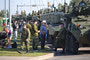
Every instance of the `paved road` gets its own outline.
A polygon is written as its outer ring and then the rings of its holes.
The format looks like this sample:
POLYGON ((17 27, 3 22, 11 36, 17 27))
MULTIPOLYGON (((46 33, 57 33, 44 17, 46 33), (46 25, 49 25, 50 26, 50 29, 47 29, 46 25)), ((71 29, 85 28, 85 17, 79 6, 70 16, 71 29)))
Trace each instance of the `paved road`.
POLYGON ((21 57, 9 56, 0 56, 0 60, 45 60, 49 58, 53 57, 53 53, 48 54, 43 56, 33 57, 21 57))
POLYGON ((79 54, 77 55, 60 55, 60 53, 59 53, 55 56, 51 58, 47 59, 48 60, 90 60, 90 48, 86 47, 87 48, 80 48, 79 50, 79 54))
POLYGON ((87 55, 80 55, 68 56, 57 56, 52 58, 46 59, 49 60, 90 60, 90 53, 89 55, 85 54, 87 55))
POLYGON ((0 60, 90 60, 90 47, 86 47, 88 48, 80 48, 79 51, 80 54, 76 55, 61 55, 59 52, 58 55, 54 56, 54 55, 55 54, 51 53, 47 55, 36 57, 19 57, 11 56, 13 57, 9 56, 0 56, 0 60))
POLYGON ((30 57, 21 57, 9 56, 0 56, 0 60, 27 60, 32 58, 30 57))

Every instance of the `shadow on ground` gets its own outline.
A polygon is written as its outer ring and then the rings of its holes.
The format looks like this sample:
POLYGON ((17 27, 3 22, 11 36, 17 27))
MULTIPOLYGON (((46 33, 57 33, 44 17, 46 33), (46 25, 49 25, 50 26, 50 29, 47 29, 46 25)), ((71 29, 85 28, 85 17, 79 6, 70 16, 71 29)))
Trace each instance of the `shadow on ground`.
POLYGON ((78 54, 70 54, 68 53, 64 54, 63 55, 62 50, 60 50, 56 52, 52 52, 54 53, 54 56, 68 56, 75 55, 79 55, 90 54, 90 50, 80 50, 79 49, 78 54))

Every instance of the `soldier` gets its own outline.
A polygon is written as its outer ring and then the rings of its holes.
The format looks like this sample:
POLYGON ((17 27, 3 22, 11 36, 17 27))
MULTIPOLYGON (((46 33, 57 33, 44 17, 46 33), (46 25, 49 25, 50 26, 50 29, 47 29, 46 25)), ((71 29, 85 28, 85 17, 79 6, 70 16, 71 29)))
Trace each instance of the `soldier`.
POLYGON ((67 28, 66 36, 65 45, 65 52, 70 54, 74 54, 78 53, 78 45, 77 41, 75 37, 75 34, 79 35, 77 34, 81 32, 77 29, 76 25, 71 22, 71 20, 70 16, 67 16, 68 21, 67 19, 68 22, 67 25, 66 29, 67 28), (77 30, 78 30, 78 31, 77 32, 77 30))
POLYGON ((28 20, 26 26, 30 31, 32 35, 32 27, 30 23, 29 22, 28 20))
POLYGON ((26 24, 23 24, 23 27, 21 37, 21 46, 20 51, 18 51, 21 55, 23 48, 23 43, 25 43, 26 49, 26 53, 29 53, 29 44, 30 36, 30 32, 28 28, 26 28, 26 24))
POLYGON ((32 39, 33 37, 33 50, 38 50, 39 41, 38 36, 38 31, 39 33, 37 26, 36 27, 37 22, 38 21, 34 20, 34 24, 32 26, 32 30, 33 34, 32 39))
POLYGON ((60 25, 61 28, 56 38, 55 46, 55 50, 56 52, 58 47, 62 47, 63 49, 63 54, 65 51, 65 38, 66 30, 63 25, 60 25))

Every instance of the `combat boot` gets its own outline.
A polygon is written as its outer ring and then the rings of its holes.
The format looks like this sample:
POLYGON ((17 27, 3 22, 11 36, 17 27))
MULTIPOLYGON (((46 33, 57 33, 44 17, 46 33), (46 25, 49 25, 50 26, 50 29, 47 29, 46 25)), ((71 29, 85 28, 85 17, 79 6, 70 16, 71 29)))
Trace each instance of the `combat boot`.
POLYGON ((26 54, 30 53, 28 52, 30 51, 26 50, 26 54))
POLYGON ((22 48, 19 49, 21 50, 17 50, 18 53, 22 54, 22 48))

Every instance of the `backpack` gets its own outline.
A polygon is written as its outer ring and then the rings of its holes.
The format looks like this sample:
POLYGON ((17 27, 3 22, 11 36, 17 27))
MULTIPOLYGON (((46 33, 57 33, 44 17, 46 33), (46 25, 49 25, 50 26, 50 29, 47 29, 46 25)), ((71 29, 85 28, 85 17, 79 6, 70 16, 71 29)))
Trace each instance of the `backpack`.
POLYGON ((15 41, 12 45, 12 48, 17 48, 17 43, 15 41))

